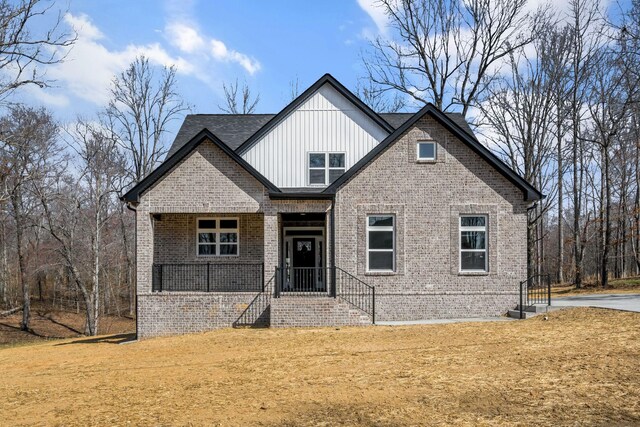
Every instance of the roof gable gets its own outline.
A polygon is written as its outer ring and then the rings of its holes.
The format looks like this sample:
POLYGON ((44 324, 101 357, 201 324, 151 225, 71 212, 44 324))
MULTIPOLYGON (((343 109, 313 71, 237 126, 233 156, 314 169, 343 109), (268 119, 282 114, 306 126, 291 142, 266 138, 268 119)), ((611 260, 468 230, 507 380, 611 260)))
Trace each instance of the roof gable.
POLYGON ((262 138, 293 112, 304 105, 319 89, 325 85, 329 85, 334 89, 347 101, 353 105, 389 134, 395 129, 375 112, 333 77, 329 74, 325 74, 281 111, 273 117, 262 127, 235 150, 241 155, 245 153, 262 138))
POLYGON ((383 141, 339 178, 324 190, 325 193, 334 193, 352 177, 369 164, 396 141, 420 119, 428 114, 469 147, 491 166, 494 168, 518 188, 522 190, 525 201, 535 201, 544 198, 542 194, 492 153, 470 134, 465 131, 452 119, 431 104, 427 104, 393 132, 383 141))
POLYGON ((204 129, 169 157, 158 167, 151 173, 121 197, 122 201, 138 203, 140 199, 140 196, 156 182, 160 179, 177 164, 184 159, 200 145, 203 141, 210 141, 219 148, 236 163, 255 178, 271 192, 278 193, 281 191, 232 150, 217 137, 207 129, 204 129))

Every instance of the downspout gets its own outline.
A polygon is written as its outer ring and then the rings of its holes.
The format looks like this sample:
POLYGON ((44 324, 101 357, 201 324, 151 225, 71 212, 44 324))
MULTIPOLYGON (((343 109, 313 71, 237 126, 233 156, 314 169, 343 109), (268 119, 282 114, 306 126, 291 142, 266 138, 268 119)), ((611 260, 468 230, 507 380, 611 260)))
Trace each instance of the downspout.
POLYGON ((135 213, 134 228, 134 264, 135 274, 133 275, 134 281, 133 285, 135 290, 134 294, 135 296, 135 339, 138 340, 138 330, 139 332, 138 323, 138 309, 137 286, 137 210, 131 206, 130 202, 126 202, 126 207, 135 213))
POLYGON ((331 203, 331 210, 330 214, 331 226, 331 245, 330 262, 331 266, 332 288, 332 295, 335 299, 337 295, 336 282, 336 276, 335 253, 335 195, 332 196, 331 203))

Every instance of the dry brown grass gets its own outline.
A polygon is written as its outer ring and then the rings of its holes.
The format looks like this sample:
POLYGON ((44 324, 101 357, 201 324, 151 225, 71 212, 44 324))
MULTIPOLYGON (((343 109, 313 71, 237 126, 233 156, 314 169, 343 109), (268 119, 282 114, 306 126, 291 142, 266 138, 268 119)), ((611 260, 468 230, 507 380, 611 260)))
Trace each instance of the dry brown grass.
POLYGON ((602 288, 598 282, 594 281, 589 281, 584 284, 582 288, 578 289, 573 285, 561 286, 556 285, 552 287, 552 297, 572 296, 594 294, 617 294, 640 293, 640 277, 629 277, 631 278, 615 279, 610 279, 608 288, 602 288))
POLYGON ((125 345, 112 344, 118 339, 81 339, 0 350, 0 422, 9 425, 378 425, 640 425, 640 314, 593 309, 576 309, 550 313, 548 322, 539 317, 524 321, 395 327, 279 330, 224 330, 194 335, 156 339, 125 345))

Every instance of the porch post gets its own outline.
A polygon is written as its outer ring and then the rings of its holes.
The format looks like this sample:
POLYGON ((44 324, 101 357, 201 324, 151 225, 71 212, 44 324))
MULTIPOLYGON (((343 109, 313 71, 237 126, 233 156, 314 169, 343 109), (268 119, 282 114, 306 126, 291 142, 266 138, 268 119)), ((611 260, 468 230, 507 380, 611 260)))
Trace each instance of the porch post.
MULTIPOLYGON (((278 216, 277 212, 265 212, 264 216, 263 247, 264 252, 263 256, 264 260, 264 264, 263 268, 264 272, 264 281, 266 285, 270 279, 278 264, 279 254, 279 231, 278 216)), ((266 291, 272 292, 274 288, 271 288, 266 291)))
POLYGON ((337 297, 336 280, 335 249, 335 229, 336 231, 335 222, 335 194, 332 199, 330 217, 330 228, 331 250, 330 254, 331 276, 331 296, 337 297))
POLYGON ((137 294, 152 292, 152 272, 154 245, 153 217, 149 212, 139 208, 136 214, 136 280, 137 294))

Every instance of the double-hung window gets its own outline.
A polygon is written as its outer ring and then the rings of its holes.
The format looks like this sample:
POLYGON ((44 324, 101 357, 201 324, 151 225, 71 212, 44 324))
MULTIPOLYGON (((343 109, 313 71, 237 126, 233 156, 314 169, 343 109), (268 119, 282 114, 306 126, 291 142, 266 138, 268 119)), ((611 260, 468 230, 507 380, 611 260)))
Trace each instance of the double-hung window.
POLYGON ((464 215, 460 217, 460 271, 465 272, 486 272, 488 269, 487 244, 487 217, 482 215, 464 215))
POLYGON ((238 218, 197 218, 197 252, 198 256, 237 256, 239 253, 238 230, 238 218))
POLYGON ((367 216, 367 271, 372 272, 391 272, 395 271, 395 217, 392 215, 371 215, 367 216))
POLYGON ((329 185, 345 172, 345 153, 309 153, 308 166, 308 181, 310 185, 329 185))

